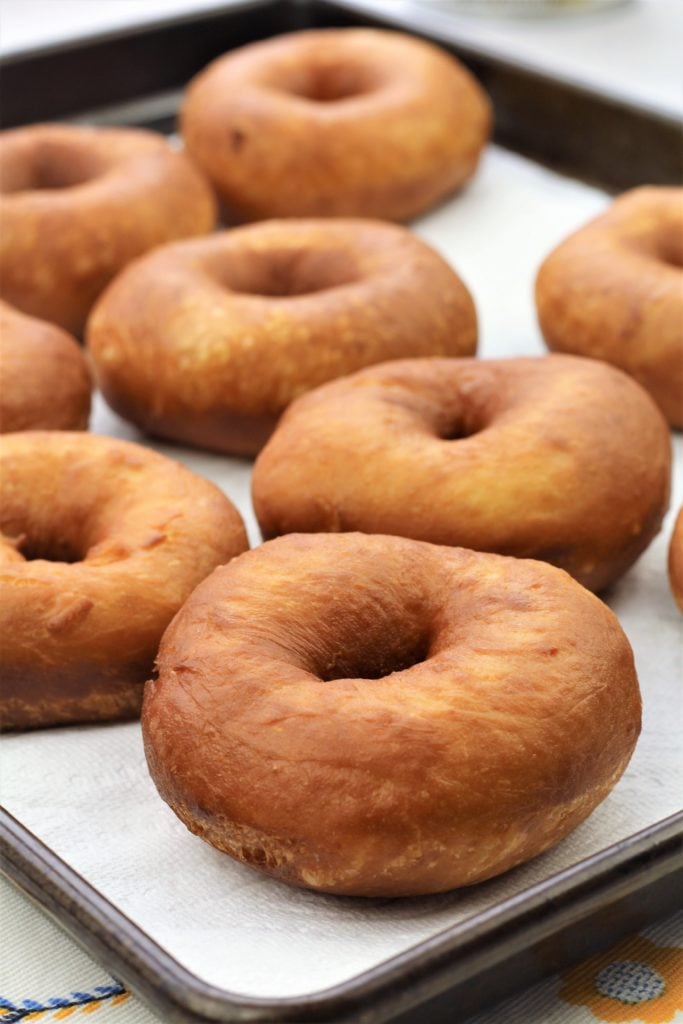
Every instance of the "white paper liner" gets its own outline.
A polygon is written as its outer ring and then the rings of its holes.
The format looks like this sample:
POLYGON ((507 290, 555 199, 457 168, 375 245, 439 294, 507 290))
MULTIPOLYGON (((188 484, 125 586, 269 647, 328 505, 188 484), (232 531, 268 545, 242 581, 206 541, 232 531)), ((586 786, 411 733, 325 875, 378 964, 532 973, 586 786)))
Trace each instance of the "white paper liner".
MULTIPOLYGON (((551 852, 491 883, 441 896, 397 901, 368 901, 325 897, 285 887, 237 864, 190 835, 158 797, 146 771, 138 724, 54 729, 4 737, 0 765, 4 803, 10 811, 176 959, 207 982, 241 995, 268 997, 301 996, 343 982, 469 916, 658 821, 679 809, 677 784, 683 767, 679 730, 683 622, 669 594, 665 571, 667 546, 673 518, 671 513, 662 533, 609 597, 635 649, 644 702, 644 729, 630 767, 610 797, 581 827, 551 852)), ((510 153, 492 148, 478 176, 466 191, 414 225, 418 233, 449 258, 474 293, 480 316, 482 358, 545 353, 535 320, 532 289, 536 269, 552 246, 608 203, 604 193, 554 174, 510 153)), ((245 515, 253 544, 260 538, 249 504, 249 463, 160 444, 152 445, 221 485, 245 515)), ((98 401, 92 424, 93 431, 142 440, 137 431, 116 418, 98 401)), ((672 509, 681 505, 681 437, 676 442, 679 472, 672 509)))

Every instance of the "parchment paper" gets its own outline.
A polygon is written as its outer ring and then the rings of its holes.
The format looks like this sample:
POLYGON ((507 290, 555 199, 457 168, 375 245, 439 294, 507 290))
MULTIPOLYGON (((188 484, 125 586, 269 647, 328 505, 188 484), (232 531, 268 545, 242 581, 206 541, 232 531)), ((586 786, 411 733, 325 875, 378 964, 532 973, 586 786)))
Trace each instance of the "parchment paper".
MULTIPOLYGON (((665 573, 666 553, 672 522, 670 515, 661 534, 608 598, 634 646, 644 700, 644 730, 627 773, 604 804, 574 834, 549 853, 499 879, 471 889, 440 896, 391 902, 333 898, 292 890, 242 867, 190 835, 158 797, 145 769, 138 724, 64 728, 8 736, 3 740, 0 765, 4 803, 16 816, 181 963, 203 979, 240 995, 275 997, 305 995, 350 978, 468 916, 543 879, 678 810, 682 762, 679 736, 683 622, 670 596, 665 573)), ((480 314, 482 358, 544 353, 531 300, 535 269, 552 246, 609 202, 601 192, 560 177, 505 151, 491 149, 477 178, 466 191, 416 224, 414 229, 449 259, 472 289, 480 314)), ((152 444, 220 484, 245 514, 253 544, 260 538, 249 506, 249 463, 168 446, 152 444)), ((140 435, 98 403, 91 426, 94 431, 140 440, 140 435)), ((678 470, 672 509, 681 505, 681 436, 676 439, 678 470)))

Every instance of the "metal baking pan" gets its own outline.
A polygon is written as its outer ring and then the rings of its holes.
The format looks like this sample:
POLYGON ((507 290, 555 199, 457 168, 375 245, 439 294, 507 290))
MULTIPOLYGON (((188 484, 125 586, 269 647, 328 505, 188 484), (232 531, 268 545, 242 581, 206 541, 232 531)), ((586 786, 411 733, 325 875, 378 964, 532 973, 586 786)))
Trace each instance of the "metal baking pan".
POLYGON ((303 999, 264 1000, 233 996, 202 982, 176 962, 14 818, 0 811, 0 849, 4 873, 33 898, 85 949, 170 1022, 306 1022, 310 1021, 415 1024, 426 1022, 450 1024, 616 941, 619 937, 671 912, 683 888, 683 813, 589 859, 514 898, 501 903, 347 983, 303 999))
POLYGON ((636 106, 499 56, 457 38, 457 31, 436 30, 427 5, 386 3, 383 10, 359 0, 243 0, 235 5, 194 16, 190 15, 13 55, 5 59, 0 70, 0 126, 7 127, 43 120, 80 119, 143 125, 171 130, 180 91, 192 76, 221 53, 251 41, 298 28, 361 25, 396 27, 433 40, 460 58, 480 79, 494 102, 496 116, 495 141, 539 161, 614 191, 642 184, 677 184, 683 179, 683 149, 680 144, 680 124, 675 118, 649 108, 636 106))
MULTIPOLYGON (((208 983, 181 964, 23 822, 3 811, 0 817, 0 843, 5 874, 46 908, 80 944, 169 1021, 364 1021, 456 1021, 617 940, 622 935, 672 911, 683 890, 683 814, 658 821, 477 912, 339 984, 303 996, 271 998, 248 997, 208 983)), ((229 8, 12 56, 1 70, 4 125, 59 118, 171 128, 179 91, 191 76, 217 54, 248 41, 306 25, 377 23, 358 0, 314 0, 310 3, 254 0, 229 8)), ((499 142, 610 189, 647 181, 677 181, 673 124, 665 118, 579 89, 533 71, 477 53, 428 32, 418 13, 399 24, 440 42, 465 59, 484 80, 496 103, 499 142), (625 149, 590 146, 585 121, 618 125, 626 146, 640 150, 641 162, 624 160, 625 149), (555 107, 575 130, 563 132, 562 149, 550 145, 538 123, 555 107)))

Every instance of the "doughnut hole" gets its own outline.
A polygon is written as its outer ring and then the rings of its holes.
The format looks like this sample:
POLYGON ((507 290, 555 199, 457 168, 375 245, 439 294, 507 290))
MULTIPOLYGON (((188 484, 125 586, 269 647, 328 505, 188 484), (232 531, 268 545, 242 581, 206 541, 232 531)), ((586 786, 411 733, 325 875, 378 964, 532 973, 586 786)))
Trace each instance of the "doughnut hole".
POLYGON ((28 537, 22 534, 17 541, 17 550, 25 561, 42 560, 70 564, 81 562, 87 553, 82 550, 82 545, 72 544, 72 539, 59 535, 55 535, 47 537, 28 537))
POLYGON ((662 262, 673 268, 683 269, 683 234, 678 231, 670 231, 672 232, 662 233, 657 241, 657 258, 662 262))
POLYGON ((296 65, 292 63, 274 70, 267 78, 265 84, 289 95, 318 104, 327 104, 356 98, 374 92, 382 83, 382 76, 374 66, 360 62, 347 60, 333 61, 328 60, 296 65))
POLYGON ((214 262, 210 271, 212 277, 223 287, 235 293, 271 298, 289 298, 313 294, 360 281, 360 273, 352 254, 338 249, 313 250, 284 248, 246 251, 237 257, 214 262))
POLYGON ((614 243, 618 248, 625 245, 635 252, 670 268, 679 269, 683 268, 683 205, 681 205, 681 214, 676 216, 666 216, 660 211, 660 223, 648 223, 642 228, 637 225, 631 235, 614 232, 614 243))
POLYGON ((54 509, 43 505, 35 507, 35 503, 28 502, 22 507, 16 500, 3 510, 0 520, 0 531, 11 543, 24 561, 43 560, 58 563, 71 564, 81 562, 85 559, 92 544, 91 535, 95 508, 68 508, 68 514, 53 518, 54 509))
POLYGON ((85 151, 82 145, 66 143, 62 141, 45 139, 31 146, 14 150, 0 162, 0 193, 7 194, 26 192, 65 190, 85 184, 100 176, 103 171, 102 162, 97 154, 85 151))
POLYGON ((360 635, 354 650, 326 651, 316 667, 317 673, 324 682, 350 678, 377 680, 385 678, 395 673, 403 672, 425 662, 429 657, 431 642, 430 632, 426 627, 415 624, 404 636, 396 633, 387 638, 383 646, 367 642, 367 636, 360 635))
POLYGON ((439 440, 448 441, 464 440, 482 431, 486 424, 470 410, 463 410, 457 415, 447 417, 437 426, 436 435, 439 440))
POLYGON ((24 562, 40 560, 64 564, 73 564, 85 561, 98 541, 102 540, 102 530, 96 520, 94 509, 84 515, 74 509, 74 515, 51 521, 39 511, 26 509, 24 515, 19 516, 15 514, 8 520, 2 520, 1 529, 24 562))
POLYGON ((423 664, 429 658, 433 646, 438 644, 437 627, 433 601, 428 597, 421 567, 415 566, 412 590, 405 592, 396 579, 384 579, 378 574, 377 565, 368 565, 366 585, 354 587, 350 579, 342 607, 326 595, 316 593, 317 579, 313 578, 312 589, 302 594, 294 616, 288 615, 284 618, 283 644, 297 629, 297 620, 315 623, 315 634, 303 634, 298 645, 300 666, 327 684, 342 679, 380 680, 423 664))
MULTIPOLYGON (((21 480, 22 472, 15 466, 10 469, 17 486, 3 494, 3 506, 0 515, 0 532, 21 559, 28 562, 43 560, 67 567, 79 563, 98 566, 120 561, 131 556, 137 550, 151 548, 163 536, 163 532, 150 529, 149 515, 143 502, 134 511, 130 507, 130 495, 123 483, 126 475, 135 476, 139 469, 132 460, 129 466, 119 464, 119 460, 110 458, 98 473, 69 467, 67 463, 55 460, 55 465, 47 467, 46 472, 56 471, 53 503, 32 501, 31 479, 21 480)), ((30 474, 30 460, 26 460, 30 474)))
POLYGON ((488 427, 495 415, 491 396, 482 394, 481 392, 463 395, 457 391, 451 394, 444 394, 439 402, 428 405, 425 420, 430 432, 440 441, 455 441, 464 440, 480 433, 488 427))

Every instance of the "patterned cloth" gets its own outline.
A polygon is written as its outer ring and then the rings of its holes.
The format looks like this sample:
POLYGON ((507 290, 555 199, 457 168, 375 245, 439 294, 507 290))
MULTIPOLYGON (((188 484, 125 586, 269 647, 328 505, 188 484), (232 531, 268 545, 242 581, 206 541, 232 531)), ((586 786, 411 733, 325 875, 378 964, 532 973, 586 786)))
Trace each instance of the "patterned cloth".
MULTIPOLYGON (((683 912, 570 970, 546 980, 466 1022, 472 1024, 591 1024, 598 1020, 618 1024, 683 1024, 683 912)), ((70 941, 51 921, 5 880, 0 878, 0 918, 3 923, 3 956, 0 971, 0 1024, 29 1021, 56 1022, 94 1014, 98 1024, 160 1024, 161 1020, 70 941)))

